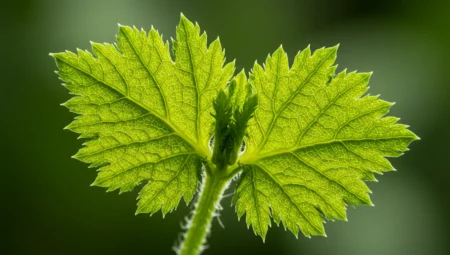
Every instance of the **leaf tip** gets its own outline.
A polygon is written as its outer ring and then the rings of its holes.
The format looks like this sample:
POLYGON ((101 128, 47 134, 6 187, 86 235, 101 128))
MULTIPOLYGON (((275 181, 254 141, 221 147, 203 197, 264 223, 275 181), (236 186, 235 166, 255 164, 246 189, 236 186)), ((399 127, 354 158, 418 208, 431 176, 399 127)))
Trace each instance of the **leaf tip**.
MULTIPOLYGON (((142 200, 140 200, 137 205, 138 205, 138 207, 135 212, 135 215, 141 214, 146 212, 145 211, 142 207, 143 207, 141 203, 142 200)), ((140 197, 136 198, 139 199, 139 198, 140 197)))
POLYGON ((261 233, 261 234, 257 232, 255 232, 255 235, 259 235, 261 238, 263 243, 265 243, 266 238, 266 234, 265 233, 261 233))
POLYGON ((191 26, 194 26, 194 24, 192 24, 192 22, 188 21, 190 20, 188 19, 187 18, 181 11, 180 13, 180 25, 181 23, 185 24, 190 23, 193 25, 191 26))

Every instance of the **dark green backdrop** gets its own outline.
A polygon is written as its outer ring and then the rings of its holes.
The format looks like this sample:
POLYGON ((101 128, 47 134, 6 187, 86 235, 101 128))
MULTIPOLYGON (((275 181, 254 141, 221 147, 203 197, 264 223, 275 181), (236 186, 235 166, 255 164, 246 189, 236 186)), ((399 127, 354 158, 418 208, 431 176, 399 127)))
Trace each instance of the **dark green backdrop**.
POLYGON ((383 99, 397 102, 390 113, 402 118, 423 140, 412 144, 411 151, 392 162, 399 171, 379 177, 380 182, 369 184, 374 192, 372 197, 376 207, 349 208, 349 222, 335 222, 326 224, 328 237, 308 239, 300 236, 298 240, 291 234, 278 227, 271 228, 265 244, 246 228, 244 221, 238 222, 229 198, 222 201, 224 230, 215 220, 206 254, 304 254, 388 255, 450 254, 449 213, 450 175, 449 171, 450 47, 450 1, 370 1, 356 0, 327 1, 323 0, 299 1, 230 0, 226 1, 110 0, 95 1, 91 0, 72 1, 28 0, 3 2, 1 8, 1 84, 0 88, 1 174, 2 193, 1 206, 1 254, 173 254, 171 248, 180 232, 180 223, 190 208, 181 203, 178 210, 163 219, 159 213, 151 218, 146 215, 134 216, 137 191, 121 195, 90 186, 96 174, 84 164, 70 158, 80 147, 82 141, 75 139, 78 135, 62 130, 75 116, 59 105, 68 99, 69 95, 53 72, 57 68, 47 53, 67 50, 88 49, 90 40, 97 42, 114 42, 118 23, 142 27, 147 30, 153 25, 168 38, 174 35, 180 12, 200 24, 212 39, 220 35, 228 60, 238 59, 236 67, 250 69, 254 60, 261 62, 282 43, 291 57, 310 43, 313 49, 341 43, 337 61, 340 69, 374 71, 369 93, 382 95, 383 99))

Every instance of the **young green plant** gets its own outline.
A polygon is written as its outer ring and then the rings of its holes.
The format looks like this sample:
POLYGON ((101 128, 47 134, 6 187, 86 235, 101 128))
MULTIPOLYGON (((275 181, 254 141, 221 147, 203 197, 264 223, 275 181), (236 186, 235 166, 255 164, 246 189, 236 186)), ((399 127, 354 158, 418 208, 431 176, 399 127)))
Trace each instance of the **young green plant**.
POLYGON ((318 49, 313 54, 309 47, 297 54, 289 67, 287 55, 281 47, 268 57, 263 66, 255 62, 248 79, 244 70, 235 76, 234 62, 225 64, 224 52, 218 38, 208 45, 206 34, 182 15, 171 45, 153 28, 148 32, 120 25, 116 45, 92 43, 92 54, 82 50, 52 54, 59 69, 57 73, 74 96, 63 105, 79 115, 67 128, 87 140, 82 148, 74 157, 98 169, 99 173, 93 185, 125 193, 141 185, 137 213, 154 213, 161 211, 163 215, 176 209, 181 199, 189 204, 201 184, 201 188, 192 218, 187 225, 188 230, 177 252, 184 255, 199 254, 224 191, 233 178, 238 180, 233 200, 239 218, 246 214, 247 225, 264 240, 272 221, 283 226, 297 236, 300 230, 304 236, 325 235, 323 224, 325 220, 346 220, 346 205, 372 205, 365 181, 375 181, 375 175, 395 170, 386 158, 401 156, 411 141, 419 139, 394 117, 384 117, 393 104, 365 94, 371 73, 342 72, 335 74, 336 47, 318 49))

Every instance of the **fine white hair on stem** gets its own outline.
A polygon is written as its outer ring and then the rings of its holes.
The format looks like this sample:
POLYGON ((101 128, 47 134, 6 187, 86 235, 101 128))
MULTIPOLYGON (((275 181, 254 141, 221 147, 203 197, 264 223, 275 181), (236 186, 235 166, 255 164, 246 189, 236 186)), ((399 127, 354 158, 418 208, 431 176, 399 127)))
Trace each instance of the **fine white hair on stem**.
MULTIPOLYGON (((193 210, 190 211, 189 215, 184 218, 184 222, 180 223, 181 228, 186 231, 179 234, 177 240, 176 240, 172 249, 176 254, 180 254, 183 243, 187 236, 187 232, 192 225, 192 220, 198 208, 198 204, 203 192, 205 187, 206 171, 202 171, 202 181, 199 187, 195 201, 193 210)), ((223 228, 225 228, 223 223, 220 218, 221 215, 220 212, 224 208, 220 205, 220 201, 225 197, 221 195, 218 200, 217 204, 215 205, 215 209, 212 215, 213 218, 217 218, 219 225, 223 228)), ((202 245, 200 246, 199 253, 200 254, 209 247, 206 243, 206 238, 202 241, 202 245)), ((210 237, 211 233, 211 225, 210 223, 206 230, 206 237, 210 237)), ((224 187, 222 192, 228 188, 231 182, 228 182, 224 187)), ((232 194, 228 194, 229 197, 232 194)))
POLYGON ((225 194, 221 197, 223 198, 227 198, 232 196, 233 194, 234 196, 234 192, 230 192, 232 193, 225 194))

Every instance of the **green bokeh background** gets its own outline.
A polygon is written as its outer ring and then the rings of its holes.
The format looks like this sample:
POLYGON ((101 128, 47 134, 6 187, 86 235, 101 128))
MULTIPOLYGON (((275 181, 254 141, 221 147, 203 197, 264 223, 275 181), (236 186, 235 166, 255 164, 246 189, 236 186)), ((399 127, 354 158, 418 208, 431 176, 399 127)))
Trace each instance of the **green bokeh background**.
POLYGON ((236 68, 249 70, 255 60, 262 61, 281 44, 291 57, 310 43, 313 49, 341 44, 338 54, 339 69, 374 71, 369 94, 382 94, 384 100, 397 102, 390 114, 401 117, 423 140, 411 144, 411 151, 392 161, 398 171, 379 177, 380 183, 370 183, 374 207, 348 208, 349 222, 326 223, 328 237, 297 238, 280 227, 271 227, 265 244, 248 229, 243 220, 238 222, 229 198, 224 199, 221 219, 225 229, 215 219, 206 254, 226 254, 389 255, 450 254, 449 220, 450 168, 450 129, 450 88, 450 1, 377 1, 347 0, 275 1, 253 0, 203 1, 83 0, 77 1, 28 0, 4 2, 1 8, 1 82, 0 89, 1 173, 2 197, 1 204, 1 254, 174 254, 171 249, 180 233, 180 223, 192 208, 181 203, 177 211, 162 219, 161 214, 134 216, 137 191, 120 195, 115 192, 106 194, 104 189, 89 186, 97 173, 84 164, 70 158, 80 147, 82 141, 75 139, 78 135, 62 130, 75 116, 59 105, 70 97, 54 73, 56 66, 48 53, 66 50, 89 49, 89 41, 114 42, 118 23, 142 27, 148 31, 152 24, 167 38, 174 37, 180 11, 207 31, 210 40, 220 35, 228 60, 238 59, 236 68))

